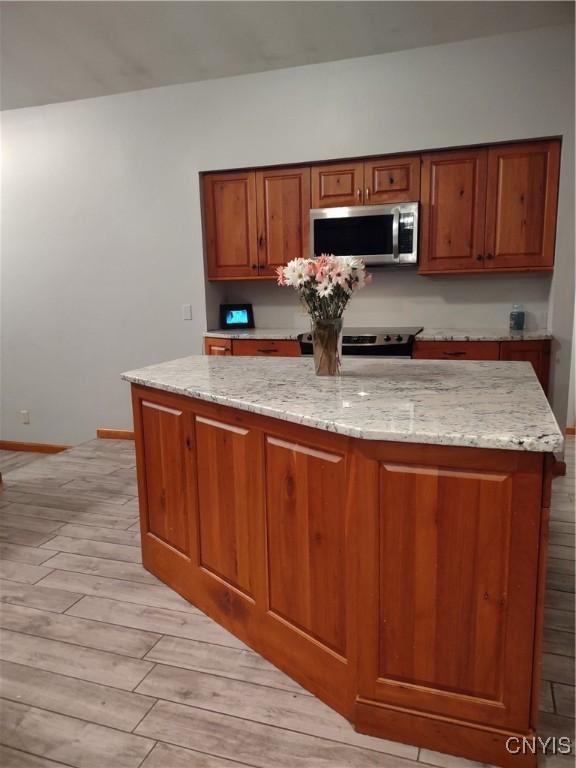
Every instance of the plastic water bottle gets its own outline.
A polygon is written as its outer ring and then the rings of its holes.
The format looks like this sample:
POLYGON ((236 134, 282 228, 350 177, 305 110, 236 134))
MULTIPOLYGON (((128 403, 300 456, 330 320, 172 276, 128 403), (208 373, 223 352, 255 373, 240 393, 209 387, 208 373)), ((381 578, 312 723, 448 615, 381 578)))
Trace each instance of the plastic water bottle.
POLYGON ((512 310, 510 314, 510 322, 509 327, 511 331, 520 331, 524 330, 525 320, 525 313, 522 304, 514 304, 512 310))

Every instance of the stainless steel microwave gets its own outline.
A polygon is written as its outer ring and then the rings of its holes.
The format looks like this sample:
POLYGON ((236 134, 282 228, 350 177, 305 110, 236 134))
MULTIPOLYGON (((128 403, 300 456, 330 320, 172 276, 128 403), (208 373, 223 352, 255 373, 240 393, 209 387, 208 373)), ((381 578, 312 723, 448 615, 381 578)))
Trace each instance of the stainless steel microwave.
POLYGON ((311 257, 318 256, 323 253, 361 257, 368 265, 397 266, 416 265, 418 258, 418 219, 419 203, 414 202, 393 204, 312 209, 310 213, 310 233, 311 257))

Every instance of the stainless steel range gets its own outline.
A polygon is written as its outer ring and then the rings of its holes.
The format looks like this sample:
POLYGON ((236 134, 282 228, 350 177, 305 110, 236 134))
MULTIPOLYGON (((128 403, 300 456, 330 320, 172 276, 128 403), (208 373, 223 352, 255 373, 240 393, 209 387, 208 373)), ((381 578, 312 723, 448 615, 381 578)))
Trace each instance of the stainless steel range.
MULTIPOLYGON (((422 329, 421 327, 387 327, 383 328, 345 328, 343 334, 342 355, 378 358, 384 357, 405 358, 411 358, 414 338, 422 329)), ((313 351, 312 346, 312 336, 311 331, 298 336, 302 355, 311 355, 313 351)))

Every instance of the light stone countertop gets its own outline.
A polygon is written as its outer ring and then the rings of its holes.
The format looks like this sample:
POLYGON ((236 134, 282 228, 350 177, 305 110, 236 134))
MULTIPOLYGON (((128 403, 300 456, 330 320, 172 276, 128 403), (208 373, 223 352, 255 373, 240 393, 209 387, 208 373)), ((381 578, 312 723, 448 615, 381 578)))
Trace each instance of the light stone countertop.
MULTIPOLYGON (((495 329, 439 329, 426 327, 416 336, 416 340, 431 341, 498 341, 521 340, 543 340, 552 338, 551 332, 546 330, 527 330, 519 332, 513 332, 505 328, 495 329)), ((302 329, 276 329, 257 328, 253 329, 223 330, 212 330, 205 332, 204 337, 236 339, 257 339, 296 340, 299 334, 306 331, 302 329)))
POLYGON ((428 341, 500 341, 541 340, 552 339, 551 331, 543 330, 510 331, 509 329, 437 329, 425 327, 416 337, 417 340, 428 341))
POLYGON ((253 329, 219 330, 211 330, 204 333, 205 337, 215 338, 238 339, 251 339, 256 340, 263 339, 286 340, 297 340, 299 334, 305 332, 305 330, 299 329, 275 329, 255 328, 253 329))
POLYGON ((121 377, 127 381, 353 437, 365 439, 543 452, 560 451, 563 445, 563 437, 531 365, 525 362, 491 362, 384 359, 380 361, 344 358, 342 377, 316 377, 311 357, 283 358, 192 356, 124 373, 121 377))

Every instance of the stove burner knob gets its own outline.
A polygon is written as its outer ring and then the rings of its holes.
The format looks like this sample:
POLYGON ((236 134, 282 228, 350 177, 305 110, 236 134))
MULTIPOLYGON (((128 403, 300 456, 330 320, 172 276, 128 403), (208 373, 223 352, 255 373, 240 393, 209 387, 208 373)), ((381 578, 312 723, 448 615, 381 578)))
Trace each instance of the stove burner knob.
POLYGON ((386 335, 384 338, 385 343, 386 342, 390 342, 391 341, 391 337, 390 335, 386 335))
POLYGON ((398 342, 402 342, 403 340, 403 339, 402 335, 397 335, 396 337, 396 341, 398 342))

